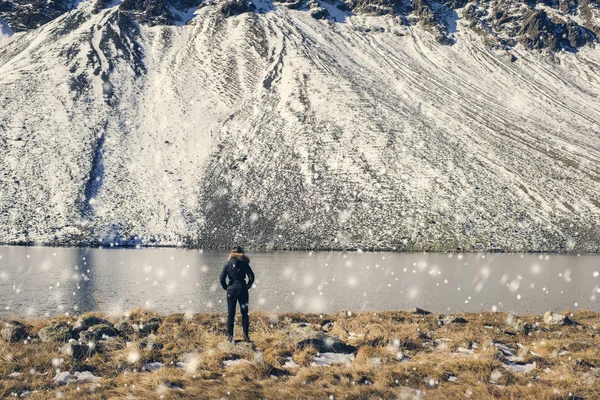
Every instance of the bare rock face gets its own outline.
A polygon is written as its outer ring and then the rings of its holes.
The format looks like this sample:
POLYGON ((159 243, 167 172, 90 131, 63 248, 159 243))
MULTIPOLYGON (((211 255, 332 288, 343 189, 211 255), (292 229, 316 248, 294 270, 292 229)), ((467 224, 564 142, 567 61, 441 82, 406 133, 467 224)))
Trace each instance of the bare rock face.
POLYGON ((309 12, 310 12, 311 16, 316 19, 325 19, 330 15, 328 11, 323 7, 315 0, 310 0, 307 4, 310 8, 309 12))
POLYGON ((276 0, 276 3, 284 6, 289 9, 298 9, 304 4, 304 0, 276 0))
MULTIPOLYGON (((123 0, 119 6, 119 10, 129 14, 139 22, 150 25, 172 25, 184 22, 180 14, 181 12, 191 8, 198 8, 201 4, 201 0, 161 0, 157 1, 145 0, 123 0)), ((106 6, 107 0, 97 0, 102 3, 101 6, 106 6)))
POLYGON ((74 0, 37 1, 35 0, 17 1, 9 0, 0 0, 0 18, 4 19, 15 32, 19 32, 26 31, 37 28, 73 9, 76 3, 74 0))
POLYGON ((218 4, 218 12, 225 17, 229 17, 249 12, 254 12, 256 9, 256 7, 251 0, 226 0, 218 4))
MULTIPOLYGON (((449 45, 454 43, 453 32, 459 19, 465 19, 468 28, 485 37, 490 47, 509 48, 519 43, 531 49, 539 50, 546 49, 553 52, 563 49, 576 49, 584 45, 597 42, 600 29, 597 16, 600 8, 598 2, 586 0, 541 1, 543 7, 538 7, 536 2, 524 0, 513 0, 501 2, 489 0, 412 0, 408 1, 392 0, 346 0, 336 4, 339 9, 359 15, 395 15, 400 23, 407 23, 409 14, 413 19, 412 23, 418 24, 431 31, 439 43, 449 45)), ((35 29, 71 10, 76 6, 75 0, 57 0, 53 2, 0 0, 0 15, 15 32, 35 29)), ((141 23, 149 25, 173 25, 186 23, 185 15, 188 10, 208 6, 201 0, 124 0, 117 6, 120 11, 141 23)), ((256 7, 251 0, 221 0, 214 3, 220 14, 227 17, 255 11, 256 7)), ((299 9, 306 3, 309 13, 316 19, 327 19, 330 13, 315 0, 278 0, 275 2, 288 8, 299 9)), ((96 0, 91 13, 98 13, 114 4, 109 0, 96 0)))

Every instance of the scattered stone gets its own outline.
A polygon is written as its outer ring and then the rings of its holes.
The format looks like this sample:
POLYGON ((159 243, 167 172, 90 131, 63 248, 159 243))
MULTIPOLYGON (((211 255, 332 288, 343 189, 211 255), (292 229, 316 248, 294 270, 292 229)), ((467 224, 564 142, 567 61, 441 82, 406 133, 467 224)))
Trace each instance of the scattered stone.
POLYGON ((349 353, 354 353, 357 349, 355 346, 349 345, 342 342, 339 339, 322 334, 323 335, 317 338, 302 340, 296 344, 301 348, 309 346, 315 346, 319 352, 326 352, 349 353))
POLYGON ((592 368, 587 372, 582 375, 581 379, 581 383, 588 386, 592 386, 596 385, 596 381, 600 378, 600 369, 592 368))
POLYGON ((476 353, 473 350, 464 348, 462 347, 458 347, 456 350, 457 353, 469 355, 473 355, 476 353))
POLYGON ((96 325, 108 325, 113 326, 107 320, 90 315, 83 315, 79 317, 74 326, 74 330, 76 334, 77 333, 88 330, 90 328, 96 325))
POLYGON ((234 360, 227 360, 223 361, 224 367, 227 368, 239 366, 239 365, 252 364, 249 360, 245 359, 238 359, 234 360))
POLYGON ((522 358, 526 357, 530 350, 528 346, 524 346, 519 343, 517 343, 517 345, 519 348, 517 355, 522 358))
POLYGON ((575 361, 575 365, 579 368, 588 368, 593 369, 597 367, 597 366, 583 359, 578 359, 575 361))
POLYGON ((72 328, 68 324, 64 323, 56 323, 51 325, 50 325, 43 328, 39 331, 38 335, 43 342, 57 341, 64 342, 68 341, 72 336, 72 328))
POLYGON ((441 319, 441 322, 445 325, 449 325, 454 323, 457 324, 464 324, 468 322, 467 320, 459 316, 455 316, 451 315, 450 316, 446 316, 441 319))
POLYGON ((315 356, 314 361, 310 364, 313 366, 331 366, 332 364, 343 363, 348 367, 353 359, 354 361, 354 354, 350 354, 327 352, 319 353, 315 356))
POLYGON ((287 360, 285 364, 282 366, 285 368, 298 368, 299 366, 300 365, 296 364, 291 356, 289 356, 285 358, 287 360))
POLYGON ((0 331, 0 337, 6 341, 14 343, 19 342, 23 340, 28 336, 27 332, 28 330, 25 325, 17 321, 6 321, 3 327, 0 331))
POLYGON ((75 372, 75 376, 77 377, 77 381, 80 382, 96 382, 101 380, 101 378, 93 375, 90 371, 83 371, 81 372, 75 372))
POLYGON ((501 343, 494 343, 494 344, 501 352, 506 360, 512 362, 522 362, 524 358, 516 356, 515 356, 511 349, 505 345, 501 343))
POLYGON ((21 376, 21 373, 19 372, 14 372, 10 374, 7 376, 10 378, 16 378, 21 376))
POLYGON ((30 391, 28 391, 26 390, 21 393, 19 397, 21 398, 25 398, 34 393, 30 391))
POLYGON ((422 315, 429 315, 432 313, 430 312, 416 307, 411 310, 411 311, 413 314, 422 315))
POLYGON ((451 382, 455 382, 459 379, 455 376, 450 376, 449 378, 448 376, 448 381, 451 382))
POLYGON ((348 335, 348 340, 357 340, 364 337, 364 334, 360 333, 358 334, 354 332, 349 332, 348 335))
POLYGON ((509 370, 514 373, 524 373, 526 374, 532 372, 535 368, 536 370, 536 362, 529 364, 503 363, 503 367, 509 370))
POLYGON ((75 342, 69 342, 62 347, 60 351, 63 354, 72 357, 74 360, 79 361, 85 360, 87 358, 93 353, 93 349, 86 345, 79 344, 75 342))
POLYGON ((58 386, 62 386, 72 381, 76 381, 77 377, 76 376, 71 374, 67 371, 63 371, 63 372, 56 373, 58 374, 53 378, 53 380, 58 386))
POLYGON ((494 369, 490 375, 489 379, 490 383, 497 384, 501 377, 502 377, 502 373, 498 369, 494 369))
POLYGON ((334 326, 335 325, 331 322, 326 322, 328 323, 323 324, 321 328, 324 332, 329 332, 334 326))
POLYGON ((553 312, 548 312, 544 313, 543 320, 546 324, 546 325, 553 326, 561 326, 570 324, 571 321, 569 320, 567 316, 557 313, 553 312))
POLYGON ((520 319, 517 319, 513 322, 512 327, 517 334, 521 333, 526 335, 530 333, 533 329, 532 325, 520 319))
POLYGON ((151 363, 147 363, 144 367, 145 370, 150 372, 155 371, 164 367, 164 364, 159 362, 153 362, 151 363))

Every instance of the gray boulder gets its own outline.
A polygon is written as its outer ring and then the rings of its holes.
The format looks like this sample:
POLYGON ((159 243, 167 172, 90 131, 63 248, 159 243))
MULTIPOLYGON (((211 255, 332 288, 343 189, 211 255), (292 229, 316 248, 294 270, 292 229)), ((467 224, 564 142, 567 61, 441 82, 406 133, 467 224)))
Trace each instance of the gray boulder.
POLYGON ((102 324, 91 326, 88 330, 79 333, 79 337, 81 341, 86 343, 91 342, 108 339, 110 337, 114 337, 118 335, 118 333, 112 325, 102 324))
POLYGON ((14 343, 15 342, 19 342, 23 340, 27 337, 27 330, 26 326, 17 321, 8 321, 4 323, 4 327, 0 331, 0 337, 6 341, 14 343))
POLYGON ((543 319, 545 324, 551 326, 560 326, 567 325, 571 323, 567 316, 557 313, 549 311, 544 314, 543 319))
POLYGON ((74 329, 75 333, 77 333, 88 330, 91 327, 97 325, 112 325, 107 320, 90 315, 83 315, 78 318, 75 324, 74 329))
POLYGON ((65 342, 69 340, 73 336, 73 332, 71 326, 65 323, 54 323, 54 324, 47 326, 43 328, 39 331, 38 335, 43 342, 49 342, 54 341, 65 342))

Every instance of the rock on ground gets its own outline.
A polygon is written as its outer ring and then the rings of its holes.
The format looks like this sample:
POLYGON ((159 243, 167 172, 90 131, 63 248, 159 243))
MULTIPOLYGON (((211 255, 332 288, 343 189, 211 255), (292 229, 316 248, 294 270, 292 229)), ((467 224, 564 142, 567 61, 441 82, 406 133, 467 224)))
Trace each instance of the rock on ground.
POLYGON ((550 326, 559 326, 566 325, 570 323, 570 320, 564 315, 557 313, 549 311, 544 314, 543 319, 546 324, 550 326))
POLYGON ((340 363, 344 363, 348 367, 353 359, 354 361, 354 354, 348 354, 338 353, 326 352, 324 353, 320 353, 316 356, 315 356, 314 360, 310 365, 317 366, 329 366, 333 364, 340 363))
POLYGON ((100 318, 90 315, 83 315, 79 317, 74 326, 74 331, 77 333, 88 330, 90 328, 96 325, 107 325, 111 326, 110 322, 104 319, 100 318))
POLYGON ((0 337, 8 342, 18 342, 25 339, 27 336, 27 327, 21 323, 17 321, 7 321, 4 326, 0 331, 0 337))
POLYGON ((72 336, 73 332, 71 326, 65 323, 57 323, 50 325, 43 328, 39 331, 38 335, 43 342, 58 341, 67 342, 72 336))

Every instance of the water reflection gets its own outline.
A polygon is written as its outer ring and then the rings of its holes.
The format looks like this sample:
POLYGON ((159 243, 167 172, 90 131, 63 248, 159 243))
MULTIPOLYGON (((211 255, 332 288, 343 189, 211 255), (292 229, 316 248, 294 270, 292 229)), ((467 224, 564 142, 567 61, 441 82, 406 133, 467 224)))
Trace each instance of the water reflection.
POLYGON ((96 285, 96 270, 100 264, 95 262, 93 250, 86 248, 84 249, 78 249, 74 253, 75 258, 71 260, 70 265, 74 265, 73 269, 75 270, 70 288, 73 290, 74 301, 73 312, 85 312, 98 310, 99 306, 95 294, 99 292, 96 285))
MULTIPOLYGON (((524 313, 583 308, 597 309, 600 292, 599 256, 575 256, 506 254, 484 255, 314 252, 249 253, 256 280, 250 298, 250 310, 321 312, 424 308, 439 312, 494 310, 524 313)), ((93 311, 122 312, 137 307, 151 308, 163 312, 222 312, 226 311, 225 294, 218 283, 218 276, 227 256, 226 252, 173 249, 102 249, 66 248, 0 247, 0 312, 4 315, 14 314, 25 316, 93 311)))

